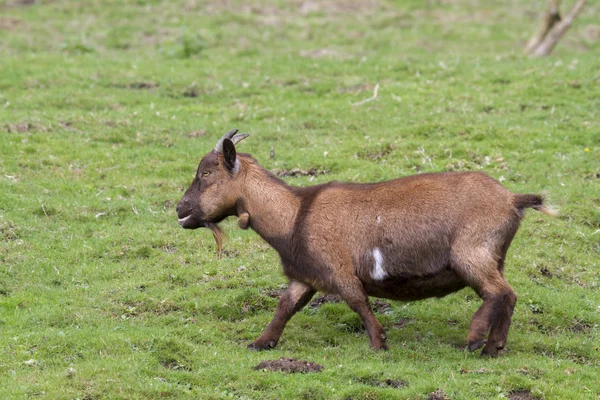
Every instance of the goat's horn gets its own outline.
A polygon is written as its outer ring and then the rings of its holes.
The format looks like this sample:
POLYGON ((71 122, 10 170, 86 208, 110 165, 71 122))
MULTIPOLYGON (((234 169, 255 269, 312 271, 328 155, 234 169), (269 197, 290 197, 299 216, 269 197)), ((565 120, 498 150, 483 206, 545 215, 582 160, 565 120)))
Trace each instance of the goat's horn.
POLYGON ((233 129, 228 132, 220 139, 215 147, 214 151, 221 153, 223 152, 223 143, 225 139, 231 139, 239 130, 237 129, 233 129))
POLYGON ((231 138, 232 141, 234 145, 238 143, 249 136, 249 134, 245 133, 240 133, 242 134, 237 134, 231 138))

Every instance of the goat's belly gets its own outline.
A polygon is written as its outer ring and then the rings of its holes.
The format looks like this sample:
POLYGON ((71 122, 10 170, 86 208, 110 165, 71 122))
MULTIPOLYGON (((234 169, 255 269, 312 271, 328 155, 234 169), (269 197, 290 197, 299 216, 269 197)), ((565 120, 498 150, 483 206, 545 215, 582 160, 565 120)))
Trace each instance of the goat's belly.
POLYGON ((418 300, 433 297, 442 297, 459 290, 468 285, 452 271, 447 268, 434 274, 419 276, 395 276, 387 277, 381 280, 374 280, 370 279, 363 283, 368 295, 378 297, 404 301, 418 300))

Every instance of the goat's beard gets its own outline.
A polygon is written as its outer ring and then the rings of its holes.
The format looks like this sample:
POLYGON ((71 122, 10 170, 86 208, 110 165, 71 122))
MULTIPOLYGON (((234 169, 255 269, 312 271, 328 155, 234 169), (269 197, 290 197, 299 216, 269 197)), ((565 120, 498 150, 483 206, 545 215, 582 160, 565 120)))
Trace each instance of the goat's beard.
POLYGON ((224 235, 226 238, 226 235, 216 223, 205 222, 205 227, 209 229, 210 229, 212 233, 217 245, 218 257, 219 261, 222 257, 222 247, 223 239, 224 235))

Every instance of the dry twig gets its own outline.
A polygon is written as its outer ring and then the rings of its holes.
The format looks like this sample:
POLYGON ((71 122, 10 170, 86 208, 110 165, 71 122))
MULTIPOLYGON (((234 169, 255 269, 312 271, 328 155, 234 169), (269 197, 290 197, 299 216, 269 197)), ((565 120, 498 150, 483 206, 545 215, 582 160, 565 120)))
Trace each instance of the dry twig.
POLYGON ((359 106, 365 103, 375 100, 377 97, 378 96, 379 84, 376 84, 374 88, 373 96, 356 103, 351 103, 352 106, 359 106))

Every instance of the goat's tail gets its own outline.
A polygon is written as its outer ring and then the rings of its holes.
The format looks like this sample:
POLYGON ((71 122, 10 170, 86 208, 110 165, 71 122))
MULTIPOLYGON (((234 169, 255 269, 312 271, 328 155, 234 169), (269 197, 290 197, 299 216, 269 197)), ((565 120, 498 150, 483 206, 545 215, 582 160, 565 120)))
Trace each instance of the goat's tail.
POLYGON ((544 205, 544 199, 541 195, 531 194, 515 194, 514 205, 517 209, 521 211, 527 208, 532 208, 543 213, 553 216, 557 216, 559 214, 557 209, 555 208, 544 205))

